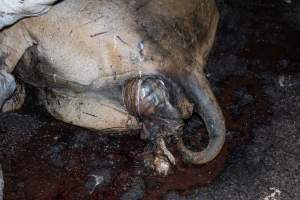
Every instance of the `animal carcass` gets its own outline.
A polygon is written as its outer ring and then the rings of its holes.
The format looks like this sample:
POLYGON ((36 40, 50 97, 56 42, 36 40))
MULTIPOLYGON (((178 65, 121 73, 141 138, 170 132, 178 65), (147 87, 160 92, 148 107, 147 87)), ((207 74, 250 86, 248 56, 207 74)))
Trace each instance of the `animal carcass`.
POLYGON ((47 14, 40 17, 25 19, 0 33, 0 40, 3 68, 11 73, 17 65, 16 72, 22 80, 36 87, 39 91, 40 100, 54 117, 63 121, 88 128, 103 130, 123 130, 144 128, 143 136, 157 142, 153 166, 159 173, 166 174, 171 164, 175 164, 175 159, 166 147, 164 138, 171 136, 176 138, 178 148, 187 162, 195 164, 202 164, 210 161, 216 157, 224 144, 225 136, 224 118, 203 72, 203 68, 214 40, 219 16, 214 0, 78 0, 68 0, 55 5, 47 14), (189 118, 194 111, 204 119, 210 138, 208 146, 202 152, 193 152, 186 147, 181 139, 183 132, 184 120, 189 118))

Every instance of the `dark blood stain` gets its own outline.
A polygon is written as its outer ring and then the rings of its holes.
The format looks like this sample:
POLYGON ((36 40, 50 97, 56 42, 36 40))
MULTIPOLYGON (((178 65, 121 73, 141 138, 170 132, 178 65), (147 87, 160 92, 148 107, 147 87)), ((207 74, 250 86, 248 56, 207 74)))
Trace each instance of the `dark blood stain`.
POLYGON ((175 167, 173 174, 172 174, 167 177, 154 177, 150 176, 145 178, 146 182, 146 195, 144 199, 161 199, 162 195, 169 191, 174 190, 179 190, 183 195, 188 194, 186 190, 194 187, 208 184, 212 182, 222 171, 226 160, 226 156, 228 152, 227 149, 227 143, 223 148, 221 152, 216 159, 209 163, 201 166, 197 166, 191 165, 185 163, 180 160, 175 167))
POLYGON ((250 72, 244 76, 235 76, 229 77, 224 81, 222 91, 222 95, 220 95, 219 101, 223 111, 226 121, 226 126, 229 133, 227 137, 227 141, 230 147, 234 147, 236 145, 245 144, 250 141, 251 137, 251 130, 255 121, 256 125, 260 121, 266 123, 271 114, 268 110, 268 106, 263 92, 261 83, 257 78, 255 74, 250 72))
MULTIPOLYGON (((131 188, 135 179, 139 177, 143 179, 144 199, 159 199, 170 190, 179 190, 183 195, 187 193, 187 189, 211 183, 222 171, 228 154, 228 150, 237 145, 249 141, 251 130, 252 122, 267 117, 266 107, 260 84, 254 74, 250 73, 244 77, 230 77, 224 81, 219 101, 223 108, 228 130, 233 133, 227 137, 227 142, 218 157, 210 163, 200 166, 190 165, 183 162, 179 154, 174 150, 177 160, 177 165, 172 169, 172 173, 166 177, 156 177, 143 168, 142 156, 145 148, 145 142, 140 139, 138 131, 114 135, 100 135, 96 133, 47 118, 41 127, 28 130, 35 133, 23 141, 23 137, 18 138, 18 134, 23 131, 18 127, 8 127, 0 123, 0 132, 8 138, 11 131, 16 132, 16 143, 12 152, 8 150, 13 147, 7 144, 2 147, 1 157, 6 185, 5 190, 5 200, 30 199, 62 200, 89 199, 98 199, 113 200, 118 199, 131 188), (87 184, 92 175, 103 175, 102 170, 109 179, 107 183, 91 189, 87 184), (237 112, 233 107, 238 105, 237 112)), ((194 116, 185 129, 185 142, 189 144, 192 149, 200 145, 207 144, 208 137, 200 117, 194 116)), ((6 120, 14 120, 18 123, 18 117, 7 118, 6 120)), ((28 112, 40 112, 35 108, 30 108, 28 112)), ((19 114, 20 119, 25 114, 19 114)))

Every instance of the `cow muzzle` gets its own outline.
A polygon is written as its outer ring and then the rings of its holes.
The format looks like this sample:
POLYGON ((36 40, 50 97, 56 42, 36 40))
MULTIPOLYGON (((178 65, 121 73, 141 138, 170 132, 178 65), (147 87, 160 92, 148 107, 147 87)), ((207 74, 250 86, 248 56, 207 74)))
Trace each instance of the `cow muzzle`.
MULTIPOLYGON (((195 87, 195 83, 191 83, 191 87, 189 91, 191 96, 185 94, 181 87, 173 81, 161 76, 153 75, 148 75, 134 78, 127 81, 123 90, 123 95, 124 103, 129 113, 139 119, 143 125, 143 129, 142 138, 149 139, 154 142, 155 146, 154 155, 152 166, 160 175, 167 175, 172 165, 176 165, 176 159, 168 149, 165 142, 166 138, 174 138, 177 143, 177 147, 186 162, 194 164, 204 164, 214 159, 220 151, 224 143, 225 137, 225 127, 222 126, 223 119, 217 104, 213 101, 210 105, 206 100, 194 98, 193 97, 201 88, 195 87), (192 116, 194 111, 200 114, 206 124, 210 139, 208 146, 202 151, 198 152, 194 152, 188 149, 182 140, 184 121, 192 116), (200 111, 201 108, 203 107, 205 112, 200 111), (210 108, 205 108, 206 105, 210 108), (213 108, 215 106, 218 108, 213 108), (219 113, 214 113, 216 111, 219 113)), ((207 94, 212 96, 212 93, 207 94)))

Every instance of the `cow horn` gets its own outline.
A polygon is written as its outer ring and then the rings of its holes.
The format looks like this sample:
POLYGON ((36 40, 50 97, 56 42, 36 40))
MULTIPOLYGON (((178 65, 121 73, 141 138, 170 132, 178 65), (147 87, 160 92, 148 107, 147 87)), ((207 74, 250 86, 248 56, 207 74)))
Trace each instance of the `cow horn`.
POLYGON ((187 162, 194 164, 203 164, 212 161, 220 152, 225 142, 225 133, 226 135, 225 123, 223 115, 211 90, 209 83, 206 78, 198 72, 194 72, 196 73, 192 73, 182 81, 182 85, 187 93, 194 102, 196 111, 203 119, 205 123, 208 132, 209 138, 209 143, 207 147, 203 150, 199 152, 194 152, 188 149, 180 137, 177 146, 183 157, 187 162))

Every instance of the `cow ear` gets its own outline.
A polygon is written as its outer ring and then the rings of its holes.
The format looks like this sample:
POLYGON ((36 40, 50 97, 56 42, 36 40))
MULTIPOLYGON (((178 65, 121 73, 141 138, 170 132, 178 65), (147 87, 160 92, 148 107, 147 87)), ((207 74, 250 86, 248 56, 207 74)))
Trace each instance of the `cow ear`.
POLYGON ((34 41, 22 23, 19 23, 12 26, 1 31, 0 32, 0 69, 4 69, 8 72, 12 72, 22 56, 25 53, 26 49, 34 45, 34 41))

